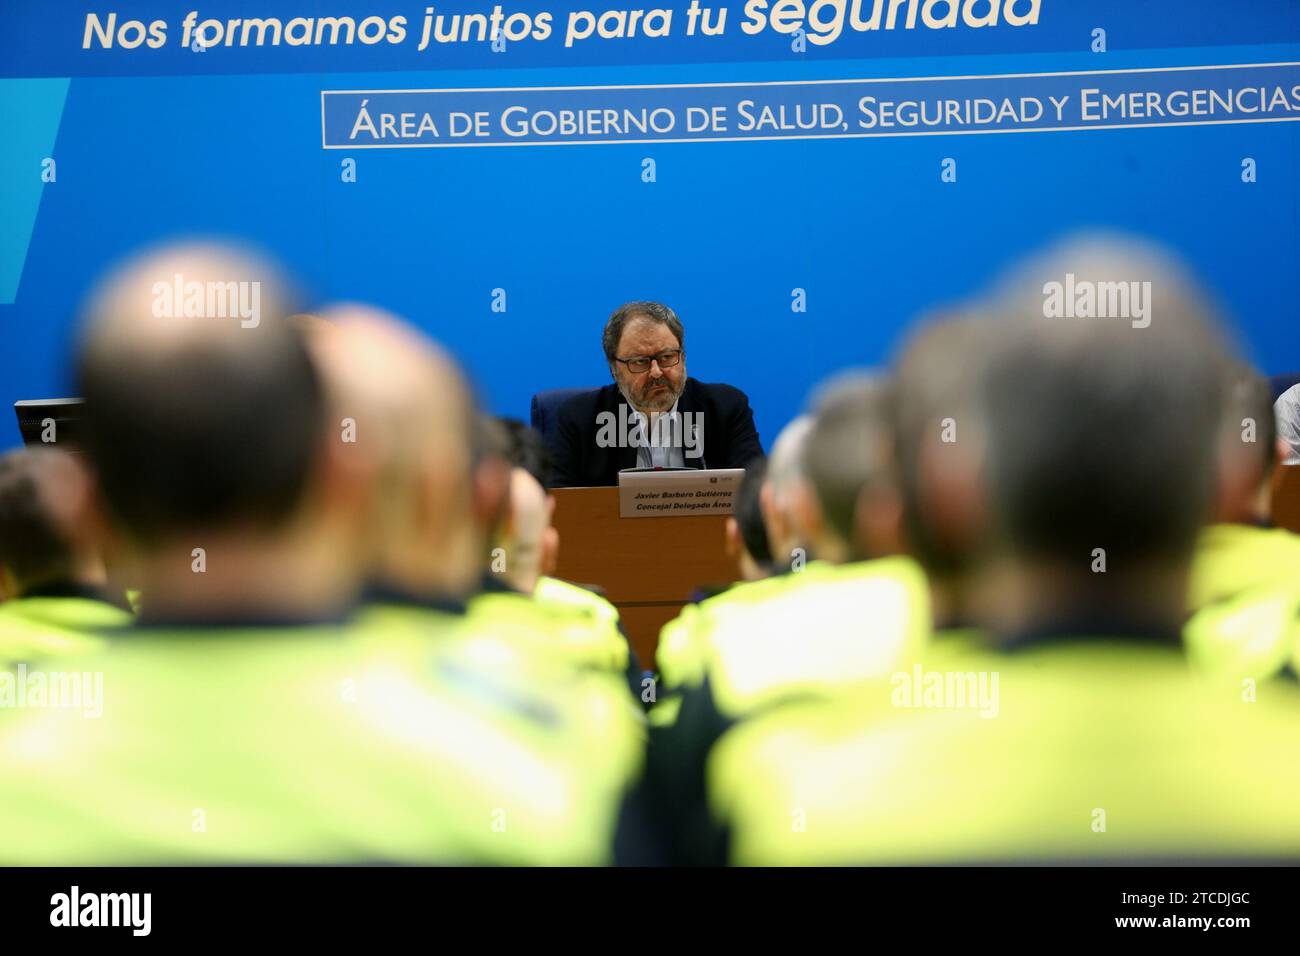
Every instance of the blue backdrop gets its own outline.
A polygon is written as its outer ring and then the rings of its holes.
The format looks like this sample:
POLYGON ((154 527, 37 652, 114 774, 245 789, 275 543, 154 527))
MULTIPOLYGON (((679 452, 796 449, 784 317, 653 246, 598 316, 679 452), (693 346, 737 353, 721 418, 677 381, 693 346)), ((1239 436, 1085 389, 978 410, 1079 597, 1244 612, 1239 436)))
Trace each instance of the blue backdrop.
MULTIPOLYGON (((712 3, 733 18, 722 37, 685 36, 684 0, 661 3, 678 17, 668 37, 562 41, 569 3, 502 3, 504 12, 553 10, 557 33, 545 41, 455 43, 417 51, 425 3, 139 2, 116 6, 47 0, 6 0, 0 20, 0 401, 69 394, 67 351, 79 300, 103 269, 143 245, 188 233, 246 238, 280 257, 308 281, 315 298, 369 300, 411 318, 458 352, 496 411, 526 418, 529 397, 537 389, 606 382, 598 335, 611 308, 634 297, 671 303, 686 322, 691 375, 748 390, 766 446, 820 378, 843 366, 881 361, 918 310, 971 293, 1012 258, 1078 228, 1115 228, 1155 237, 1184 255, 1228 306, 1253 357, 1270 373, 1299 368, 1300 127, 1280 113, 1266 121, 1027 133, 711 142, 606 143, 548 148, 322 149, 322 91, 685 84, 1008 74, 1300 61, 1300 4, 1286 1, 1153 0, 1149 2, 1041 0, 1036 24, 971 27, 852 30, 821 46, 770 29, 743 33, 744 2, 712 3), (191 49, 181 46, 182 20, 195 8, 205 18, 403 15, 410 35, 397 44, 191 49), (160 48, 85 48, 86 13, 167 24, 160 48), (941 162, 956 159, 957 182, 942 181, 941 162), (806 312, 791 311, 793 289, 806 291, 806 312), (1257 182, 1242 182, 1242 160, 1256 163, 1257 182), (47 158, 56 161, 54 182, 41 181, 47 158), (496 289, 505 290, 506 311, 492 310, 496 289), (1105 31, 1106 52, 1093 52, 1098 27, 1105 31), (346 159, 355 160, 355 183, 341 174, 346 159), (643 181, 646 159, 654 159, 655 182, 643 181)), ((490 2, 435 3, 437 13, 492 11, 490 2)), ((0 447, 19 442, 12 419, 0 428, 0 447)), ((634 6, 606 1, 587 4, 593 12, 634 6)))

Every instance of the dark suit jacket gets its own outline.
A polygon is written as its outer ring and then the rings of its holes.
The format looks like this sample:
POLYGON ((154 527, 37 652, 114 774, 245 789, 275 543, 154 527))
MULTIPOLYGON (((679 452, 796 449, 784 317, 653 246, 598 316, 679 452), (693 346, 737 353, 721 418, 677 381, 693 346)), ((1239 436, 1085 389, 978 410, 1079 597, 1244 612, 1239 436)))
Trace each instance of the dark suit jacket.
MULTIPOLYGON (((555 434, 550 450, 552 458, 550 487, 612 486, 617 484, 620 469, 637 467, 637 449, 633 447, 599 447, 596 441, 603 412, 611 413, 617 430, 620 422, 619 405, 627 405, 616 385, 612 384, 573 396, 558 408, 555 434)), ((699 468, 740 468, 763 453, 747 397, 740 390, 726 384, 707 384, 688 378, 678 402, 678 413, 700 414, 703 436, 701 457, 685 458, 685 466, 699 468)), ((632 420, 632 410, 629 406, 623 414, 627 420, 632 420)))

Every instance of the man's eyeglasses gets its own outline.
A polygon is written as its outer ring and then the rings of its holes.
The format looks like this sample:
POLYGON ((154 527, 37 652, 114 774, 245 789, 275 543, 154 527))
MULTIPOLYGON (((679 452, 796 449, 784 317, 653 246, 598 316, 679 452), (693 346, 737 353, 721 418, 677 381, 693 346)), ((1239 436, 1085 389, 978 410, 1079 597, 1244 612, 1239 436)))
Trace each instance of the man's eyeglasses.
POLYGON ((638 374, 643 373, 650 369, 652 362, 656 362, 661 369, 673 367, 680 363, 685 351, 680 349, 670 349, 653 356, 639 356, 627 359, 615 357, 615 361, 622 363, 627 367, 630 372, 638 374))

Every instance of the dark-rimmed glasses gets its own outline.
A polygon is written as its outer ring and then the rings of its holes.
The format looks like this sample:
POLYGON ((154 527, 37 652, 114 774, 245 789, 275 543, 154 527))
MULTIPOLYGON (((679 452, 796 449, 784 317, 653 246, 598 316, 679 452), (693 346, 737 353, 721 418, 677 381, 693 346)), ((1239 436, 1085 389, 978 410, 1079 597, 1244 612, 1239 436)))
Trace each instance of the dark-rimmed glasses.
POLYGON ((679 364, 684 354, 684 349, 669 349, 652 356, 638 356, 630 358, 623 358, 615 357, 615 361, 622 363, 627 367, 630 372, 637 374, 643 373, 650 369, 652 362, 657 363, 661 369, 670 368, 679 364))

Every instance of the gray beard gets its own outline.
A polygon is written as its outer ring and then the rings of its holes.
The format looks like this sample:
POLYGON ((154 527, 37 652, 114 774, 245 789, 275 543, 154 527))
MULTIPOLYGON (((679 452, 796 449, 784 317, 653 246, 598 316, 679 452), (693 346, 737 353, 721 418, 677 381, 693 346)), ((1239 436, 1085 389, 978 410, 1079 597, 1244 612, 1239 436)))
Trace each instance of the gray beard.
MULTIPOLYGON (((663 409, 649 410, 641 408, 629 395, 624 386, 620 383, 616 381, 616 386, 624 400, 630 407, 648 416, 652 414, 661 414, 670 410, 680 397, 681 391, 674 393, 669 385, 669 393, 673 399, 663 409)), ((687 379, 683 377, 682 390, 684 391, 685 384, 687 379)))

